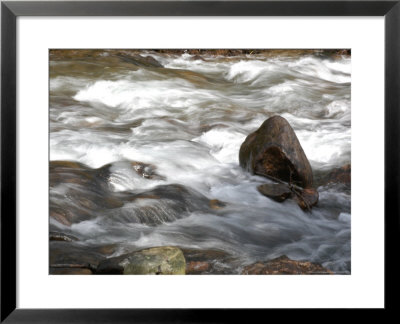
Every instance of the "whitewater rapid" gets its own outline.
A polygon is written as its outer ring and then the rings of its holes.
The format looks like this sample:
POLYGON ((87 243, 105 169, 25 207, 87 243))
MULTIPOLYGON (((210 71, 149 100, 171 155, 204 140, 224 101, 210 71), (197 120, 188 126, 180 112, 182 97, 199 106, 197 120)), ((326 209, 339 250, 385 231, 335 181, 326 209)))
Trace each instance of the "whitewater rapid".
MULTIPOLYGON (((326 172, 351 163, 351 58, 346 56, 333 58, 315 55, 283 56, 242 55, 229 58, 204 55, 201 60, 189 54, 169 55, 148 51, 142 53, 156 59, 164 67, 121 66, 110 60, 106 51, 102 58, 94 62, 88 59, 50 61, 50 161, 77 161, 91 168, 99 168, 111 162, 109 187, 112 192, 139 192, 154 189, 161 185, 178 184, 194 190, 208 198, 223 201, 227 205, 218 212, 190 211, 185 216, 153 226, 142 223, 111 219, 108 212, 69 226, 63 225, 54 220, 49 221, 53 227, 72 234, 88 244, 118 243, 121 247, 116 254, 132 249, 164 245, 203 249, 219 249, 235 256, 235 262, 220 267, 234 267, 237 273, 244 265, 260 260, 267 260, 284 254, 293 259, 317 262, 337 273, 349 274, 351 270, 351 202, 349 190, 337 185, 319 186, 320 201, 311 214, 303 212, 293 201, 277 203, 258 193, 256 187, 266 182, 264 178, 251 175, 240 168, 238 160, 239 148, 248 134, 254 131, 270 116, 279 115, 287 119, 294 129, 314 171, 326 172), (127 166, 126 161, 137 161, 155 166, 159 179, 146 179, 127 166)), ((68 187, 61 185, 50 190, 50 199, 61 199, 68 187)), ((139 206, 126 203, 119 213, 133 213, 139 206)), ((160 211, 171 208, 160 201, 153 202, 160 211)))

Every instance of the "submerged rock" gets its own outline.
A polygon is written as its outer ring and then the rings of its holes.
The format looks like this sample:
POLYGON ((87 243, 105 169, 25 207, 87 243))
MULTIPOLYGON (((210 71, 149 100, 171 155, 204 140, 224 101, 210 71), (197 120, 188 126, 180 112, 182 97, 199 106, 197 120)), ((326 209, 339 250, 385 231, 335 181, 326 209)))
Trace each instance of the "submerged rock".
POLYGON ((79 241, 77 240, 79 239, 72 235, 59 232, 50 232, 49 239, 51 241, 61 241, 68 242, 79 241))
POLYGON ((190 60, 197 61, 195 60, 206 61, 203 57, 197 54, 195 55, 191 57, 190 56, 190 60))
POLYGON ((50 204, 49 217, 55 220, 61 224, 68 226, 71 226, 72 222, 72 220, 77 218, 69 211, 67 210, 63 210, 63 209, 56 206, 52 206, 52 204, 50 204))
POLYGON ((292 191, 289 189, 287 185, 281 184, 265 184, 258 186, 257 189, 260 193, 278 202, 282 202, 288 198, 292 195, 292 191))
POLYGON ((101 214, 107 214, 108 211, 122 208, 126 202, 132 200, 132 193, 126 192, 114 192, 111 187, 110 180, 113 174, 115 168, 117 170, 125 168, 134 172, 141 177, 150 180, 148 181, 165 179, 156 173, 155 166, 135 161, 121 161, 108 164, 96 169, 93 169, 81 163, 69 161, 51 161, 49 165, 50 187, 50 217, 63 225, 70 226, 75 223, 94 218, 101 214))
POLYGON ((185 274, 186 262, 183 253, 179 248, 167 246, 165 247, 155 247, 135 252, 114 258, 107 259, 101 262, 98 267, 96 273, 99 274, 154 274, 185 274))
POLYGON ((182 248, 187 263, 186 266, 186 275, 213 274, 233 274, 234 271, 231 264, 236 261, 234 257, 225 251, 217 250, 208 250, 192 249, 182 248))
POLYGON ((211 266, 209 262, 203 261, 190 261, 192 262, 188 262, 186 266, 186 273, 195 274, 200 274, 209 270, 211 266))
POLYGON ((283 255, 283 256, 277 258, 266 262, 259 262, 246 266, 242 272, 242 274, 278 274, 332 274, 332 272, 318 264, 305 261, 297 261, 289 259, 287 256, 283 255))
POLYGON ((168 185, 161 185, 147 191, 131 195, 128 199, 129 203, 123 208, 114 211, 112 216, 114 220, 120 220, 124 222, 128 221, 132 223, 141 223, 153 226, 160 224, 174 221, 188 216, 190 212, 199 211, 208 211, 211 209, 209 199, 200 193, 192 189, 179 184, 170 184, 168 185))
POLYGON ((125 55, 127 54, 116 54, 117 58, 118 57, 125 62, 134 64, 135 65, 141 67, 154 67, 158 68, 159 67, 163 67, 163 65, 151 56, 144 56, 137 54, 125 55))
POLYGON ((222 208, 226 206, 226 203, 221 201, 217 199, 213 199, 209 201, 209 205, 211 209, 213 209, 217 210, 222 208))
POLYGON ((343 166, 342 167, 333 169, 329 173, 324 176, 320 177, 319 182, 318 180, 318 185, 326 185, 330 183, 339 184, 343 184, 347 186, 351 185, 351 164, 347 164, 343 166))
POLYGON ((310 188, 313 184, 313 176, 310 164, 304 152, 294 131, 288 122, 283 117, 277 116, 273 116, 265 121, 258 130, 248 135, 244 142, 241 146, 239 154, 239 161, 241 166, 248 171, 254 174, 273 178, 305 188, 310 188))

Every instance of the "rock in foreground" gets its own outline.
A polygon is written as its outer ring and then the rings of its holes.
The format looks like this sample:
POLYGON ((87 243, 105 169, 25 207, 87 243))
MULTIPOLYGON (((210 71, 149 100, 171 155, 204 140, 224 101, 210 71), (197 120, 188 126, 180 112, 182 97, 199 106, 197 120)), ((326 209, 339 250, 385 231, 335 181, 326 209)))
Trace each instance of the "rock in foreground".
POLYGON ((95 274, 158 274, 185 274, 186 262, 183 253, 179 248, 166 246, 168 247, 155 247, 135 252, 114 258, 107 259, 100 263, 95 274))
POLYGON ((241 166, 248 171, 254 174, 270 177, 287 183, 291 183, 304 188, 308 188, 312 187, 313 181, 313 176, 310 164, 306 156, 294 131, 288 122, 283 117, 277 116, 273 116, 265 121, 258 130, 248 135, 244 142, 241 146, 239 154, 239 161, 241 166))
POLYGON ((254 264, 246 266, 242 272, 242 274, 273 274, 271 275, 280 274, 333 274, 330 270, 326 269, 320 265, 306 261, 297 261, 289 259, 287 256, 283 255, 283 256, 277 258, 266 262, 258 262, 254 264))

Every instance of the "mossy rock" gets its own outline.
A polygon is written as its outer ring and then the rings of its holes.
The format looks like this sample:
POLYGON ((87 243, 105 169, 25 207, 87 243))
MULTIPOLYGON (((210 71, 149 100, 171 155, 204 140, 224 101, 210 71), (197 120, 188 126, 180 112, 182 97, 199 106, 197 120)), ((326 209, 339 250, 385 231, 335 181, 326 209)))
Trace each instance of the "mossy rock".
POLYGON ((101 262, 97 268, 96 274, 151 274, 149 275, 161 274, 166 275, 185 274, 186 265, 186 261, 182 251, 178 248, 169 246, 157 247, 146 249, 115 257, 106 259, 101 262))
POLYGON ((173 247, 156 247, 137 252, 130 256, 122 262, 124 269, 123 274, 185 274, 186 262, 183 253, 179 248, 173 247))

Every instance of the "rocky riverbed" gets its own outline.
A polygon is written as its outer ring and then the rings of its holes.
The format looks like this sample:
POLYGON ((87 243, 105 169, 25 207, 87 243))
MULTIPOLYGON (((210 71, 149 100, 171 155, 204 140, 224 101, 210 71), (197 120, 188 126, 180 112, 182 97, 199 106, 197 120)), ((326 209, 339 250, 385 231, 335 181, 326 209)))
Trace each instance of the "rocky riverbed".
POLYGON ((351 58, 348 50, 115 50, 50 50, 50 209, 49 214, 50 274, 350 274, 351 270, 351 123, 350 104, 351 58))

